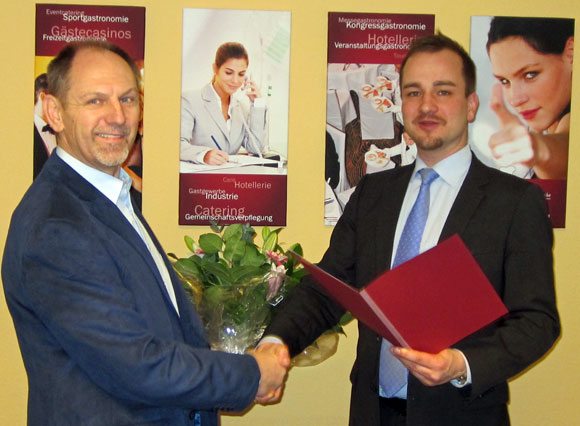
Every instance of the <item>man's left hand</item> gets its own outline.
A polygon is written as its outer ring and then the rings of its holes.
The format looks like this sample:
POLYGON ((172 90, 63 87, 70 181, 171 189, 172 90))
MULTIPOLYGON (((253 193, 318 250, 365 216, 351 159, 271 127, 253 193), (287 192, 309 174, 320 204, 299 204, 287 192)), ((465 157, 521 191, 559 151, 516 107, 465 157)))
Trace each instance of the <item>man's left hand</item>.
POLYGON ((452 349, 446 349, 436 354, 432 354, 401 347, 392 347, 391 352, 396 358, 400 360, 409 371, 412 374, 425 385, 432 386, 443 384, 466 374, 466 367, 464 359, 460 352, 452 349))

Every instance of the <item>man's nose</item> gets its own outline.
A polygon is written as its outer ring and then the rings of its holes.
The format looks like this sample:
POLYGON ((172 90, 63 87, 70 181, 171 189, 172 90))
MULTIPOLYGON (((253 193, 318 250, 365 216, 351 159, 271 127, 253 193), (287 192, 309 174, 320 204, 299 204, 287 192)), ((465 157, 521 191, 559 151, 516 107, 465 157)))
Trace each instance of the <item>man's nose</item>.
POLYGON ((429 93, 425 93, 422 97, 421 99, 420 110, 425 113, 426 112, 431 112, 437 110, 437 105, 435 96, 429 93))
POLYGON ((108 105, 108 112, 107 117, 108 121, 121 124, 125 123, 126 119, 126 114, 122 104, 119 100, 111 100, 108 105))

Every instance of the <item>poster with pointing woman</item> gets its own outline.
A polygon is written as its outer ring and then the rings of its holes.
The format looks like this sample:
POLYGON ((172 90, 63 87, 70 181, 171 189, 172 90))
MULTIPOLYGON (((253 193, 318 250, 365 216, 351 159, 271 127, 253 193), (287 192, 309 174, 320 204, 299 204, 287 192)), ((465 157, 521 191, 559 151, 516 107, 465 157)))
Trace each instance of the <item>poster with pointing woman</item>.
POLYGON ((477 117, 470 130, 470 142, 476 155, 487 164, 500 170, 532 181, 541 187, 545 193, 552 225, 557 228, 565 226, 566 194, 573 61, 574 19, 474 16, 471 23, 471 43, 470 52, 478 70, 477 92, 480 102, 477 117))

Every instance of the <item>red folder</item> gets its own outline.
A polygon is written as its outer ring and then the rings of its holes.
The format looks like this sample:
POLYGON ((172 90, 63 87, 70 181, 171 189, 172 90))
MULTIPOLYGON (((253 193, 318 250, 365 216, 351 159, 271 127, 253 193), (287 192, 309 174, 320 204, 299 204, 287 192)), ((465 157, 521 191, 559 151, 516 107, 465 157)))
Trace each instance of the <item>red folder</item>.
POLYGON ((492 322, 508 312, 505 306, 459 236, 455 235, 440 244, 405 263, 381 275, 362 290, 356 289, 327 273, 297 254, 293 254, 304 266, 315 280, 333 298, 354 316, 396 346, 406 347, 430 353, 437 353, 492 322))

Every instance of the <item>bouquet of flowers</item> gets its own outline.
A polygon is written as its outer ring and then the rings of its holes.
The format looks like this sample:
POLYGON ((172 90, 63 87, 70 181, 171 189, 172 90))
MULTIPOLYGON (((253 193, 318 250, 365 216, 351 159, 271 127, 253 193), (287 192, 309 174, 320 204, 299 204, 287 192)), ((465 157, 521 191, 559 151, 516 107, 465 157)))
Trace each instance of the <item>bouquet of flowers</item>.
MULTIPOLYGON (((211 223, 212 232, 201 235, 197 243, 189 236, 185 236, 185 243, 192 254, 184 259, 170 254, 175 260, 173 265, 192 301, 196 306, 201 317, 212 349, 236 353, 242 353, 257 343, 270 320, 271 311, 300 281, 306 271, 295 264, 294 259, 286 253, 278 243, 278 237, 282 228, 272 230, 266 226, 262 228, 262 244, 260 248, 255 242, 256 232, 249 224, 233 224, 226 227, 211 223)), ((298 244, 294 244, 289 248, 302 256, 302 247, 298 244)))

